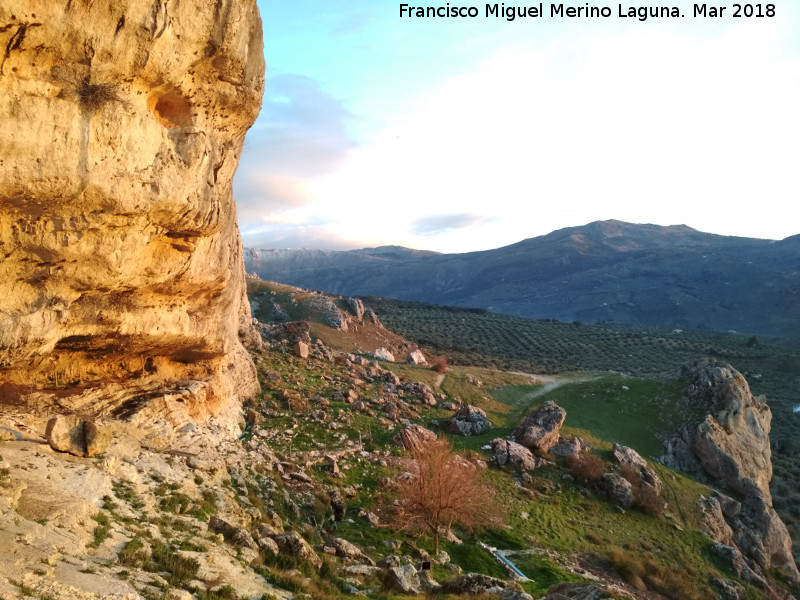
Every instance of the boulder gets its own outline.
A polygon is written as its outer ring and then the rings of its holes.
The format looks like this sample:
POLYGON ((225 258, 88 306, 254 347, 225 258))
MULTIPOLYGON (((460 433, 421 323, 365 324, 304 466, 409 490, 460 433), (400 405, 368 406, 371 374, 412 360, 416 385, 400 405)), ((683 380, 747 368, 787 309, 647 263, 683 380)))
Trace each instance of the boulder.
POLYGON ((654 490, 659 495, 662 488, 662 482, 656 473, 647 464, 644 458, 639 455, 635 450, 629 447, 613 443, 612 452, 615 459, 621 467, 626 468, 629 472, 633 473, 642 485, 648 486, 654 490))
POLYGON ((262 537, 257 540, 257 544, 260 549, 274 557, 280 555, 280 549, 274 539, 270 537, 262 537))
POLYGON ((502 467, 507 466, 515 470, 522 471, 526 471, 533 470, 536 466, 536 459, 530 451, 522 445, 512 441, 499 438, 497 438, 491 441, 492 451, 492 456, 498 466, 502 467))
POLYGON ((393 440, 398 444, 402 446, 407 450, 411 450, 427 443, 434 442, 437 438, 436 433, 416 424, 411 424, 394 436, 393 440))
POLYGON ((559 458, 566 459, 579 454, 588 450, 589 446, 578 436, 568 439, 559 436, 559 442, 548 450, 552 456, 559 458))
POLYGON ((409 353, 406 362, 410 364, 419 365, 426 365, 427 361, 424 355, 421 351, 417 349, 409 353))
POLYGON ((320 558, 309 544, 296 531, 290 531, 273 537, 281 553, 284 554, 297 557, 308 562, 317 569, 321 568, 322 562, 320 558))
POLYGON ((209 531, 221 534, 226 542, 234 546, 255 549, 259 546, 251 537, 247 530, 236 526, 218 515, 213 515, 210 519, 208 525, 209 531))
POLYGON ((390 567, 385 571, 382 588, 388 591, 394 591, 402 594, 415 595, 421 593, 421 583, 417 571, 412 564, 390 567))
POLYGON ((631 483, 616 473, 604 473, 600 479, 600 486, 609 499, 620 507, 626 509, 632 507, 633 493, 631 483))
POLYGON ((465 405, 452 416, 444 421, 443 426, 446 431, 452 434, 466 436, 479 435, 489 430, 493 426, 482 409, 469 405, 465 405))
POLYGON ((293 351, 296 356, 303 359, 307 359, 309 356, 310 350, 309 346, 306 342, 302 341, 297 341, 293 346, 293 351))
POLYGON ((46 427, 45 438, 53 449, 62 452, 66 452, 79 457, 95 457, 106 451, 112 440, 112 435, 110 430, 91 421, 84 421, 75 415, 58 415, 49 420, 46 427))
POLYGON ((335 550, 336 556, 352 561, 360 561, 361 563, 365 563, 371 566, 376 566, 373 560, 363 552, 363 550, 356 545, 342 538, 336 537, 331 540, 330 544, 335 550))
POLYGON ((541 452, 547 452, 558 443, 560 429, 566 417, 566 410, 551 401, 547 401, 530 414, 514 431, 513 436, 516 441, 529 449, 541 452))
POLYGON ((376 359, 385 361, 390 362, 394 362, 395 360, 394 354, 384 347, 379 347, 381 348, 377 348, 373 354, 376 359))
POLYGON ((388 555, 379 561, 378 560, 377 566, 381 568, 387 569, 391 567, 395 567, 400 566, 401 562, 400 558, 396 555, 388 555))

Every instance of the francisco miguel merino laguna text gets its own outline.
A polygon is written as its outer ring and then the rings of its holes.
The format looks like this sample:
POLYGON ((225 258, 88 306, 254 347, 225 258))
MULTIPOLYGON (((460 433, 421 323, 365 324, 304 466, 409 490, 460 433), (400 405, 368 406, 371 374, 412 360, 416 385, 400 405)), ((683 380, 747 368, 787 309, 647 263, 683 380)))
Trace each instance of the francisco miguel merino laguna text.
MULTIPOLYGON (((417 6, 406 4, 400 4, 400 17, 433 18, 477 18, 481 12, 474 6, 452 6, 448 2, 445 6, 417 6)), ((584 6, 574 6, 562 4, 549 4, 549 14, 550 18, 608 18, 612 16, 612 9, 608 6, 590 6, 587 1, 584 6)), ((509 21, 525 17, 536 18, 545 16, 542 1, 538 5, 526 6, 507 6, 503 3, 485 4, 484 17, 504 18, 509 21)), ((624 6, 619 3, 617 17, 622 18, 635 18, 642 22, 650 18, 684 17, 678 7, 670 6, 624 6)), ((745 16, 775 17, 775 4, 745 5, 745 16), (758 14, 753 14, 756 6, 758 14), (748 7, 751 14, 747 14, 748 7)), ((721 17, 726 8, 707 8, 706 4, 694 4, 693 17, 721 17)), ((741 14, 742 5, 736 4, 734 8, 741 14)), ((735 13, 731 16, 743 16, 735 13)))

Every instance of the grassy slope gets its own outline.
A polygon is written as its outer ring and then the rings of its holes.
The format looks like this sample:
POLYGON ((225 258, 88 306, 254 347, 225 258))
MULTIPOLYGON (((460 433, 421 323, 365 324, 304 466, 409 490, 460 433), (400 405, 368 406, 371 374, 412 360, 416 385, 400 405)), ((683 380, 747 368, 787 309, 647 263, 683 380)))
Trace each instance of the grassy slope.
MULTIPOLYGON (((685 361, 702 356, 713 356, 728 362, 743 373, 755 394, 765 394, 773 413, 771 438, 773 453, 774 478, 771 486, 775 507, 793 534, 795 559, 800 560, 800 413, 792 413, 793 407, 800 403, 800 342, 705 330, 676 329, 645 325, 563 323, 544 320, 537 321, 474 310, 374 298, 365 299, 386 325, 398 333, 448 357, 453 363, 476 364, 537 373, 566 373, 580 371, 599 373, 615 372, 649 378, 658 381, 685 361)), ((565 391, 555 397, 576 406, 577 398, 563 398, 565 391)), ((651 456, 660 453, 653 443, 646 452, 651 456)), ((647 409, 637 402, 643 418, 647 409)))

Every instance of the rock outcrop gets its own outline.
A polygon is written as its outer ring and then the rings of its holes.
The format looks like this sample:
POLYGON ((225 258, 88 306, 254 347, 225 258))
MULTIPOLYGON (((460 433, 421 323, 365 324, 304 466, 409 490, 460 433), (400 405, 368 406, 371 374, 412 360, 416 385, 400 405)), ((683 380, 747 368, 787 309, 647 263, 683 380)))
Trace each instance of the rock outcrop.
POLYGON ((43 391, 38 400, 80 413, 130 415, 165 395, 161 386, 188 391, 177 396, 182 417, 199 420, 221 413, 234 418, 239 399, 258 390, 255 370, 241 339, 253 339, 245 286, 241 246, 231 185, 245 134, 258 113, 264 84, 262 28, 255 0, 123 1, 111 3, 7 1, 0 4, 0 42, 6 51, 0 62, 0 129, 14 134, 0 137, 0 399, 21 402, 20 392, 43 391))
POLYGON ((769 437, 772 415, 765 398, 753 396, 744 377, 730 365, 716 360, 700 359, 682 365, 677 376, 687 379, 688 385, 683 410, 694 419, 674 436, 664 440, 666 452, 661 460, 668 465, 706 477, 713 484, 741 499, 737 501, 720 494, 721 501, 704 503, 707 533, 723 544, 733 544, 760 576, 771 568, 780 568, 793 580, 800 581, 800 575, 792 557, 792 542, 785 525, 773 508, 769 485, 772 473, 769 437))

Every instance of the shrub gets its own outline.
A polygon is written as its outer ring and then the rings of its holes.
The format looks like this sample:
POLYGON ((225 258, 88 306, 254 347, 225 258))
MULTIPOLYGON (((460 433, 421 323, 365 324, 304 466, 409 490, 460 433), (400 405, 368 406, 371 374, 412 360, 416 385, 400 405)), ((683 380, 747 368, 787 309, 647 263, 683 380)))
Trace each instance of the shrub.
POLYGON ((599 479, 607 470, 606 464, 598 455, 587 453, 579 453, 571 456, 568 460, 568 466, 572 475, 577 481, 584 482, 593 482, 599 479))
POLYGON ((440 356, 434 359, 431 369, 440 374, 446 373, 448 369, 448 362, 446 357, 440 356))

